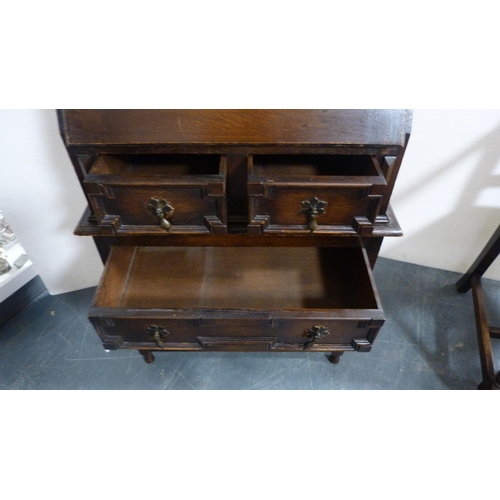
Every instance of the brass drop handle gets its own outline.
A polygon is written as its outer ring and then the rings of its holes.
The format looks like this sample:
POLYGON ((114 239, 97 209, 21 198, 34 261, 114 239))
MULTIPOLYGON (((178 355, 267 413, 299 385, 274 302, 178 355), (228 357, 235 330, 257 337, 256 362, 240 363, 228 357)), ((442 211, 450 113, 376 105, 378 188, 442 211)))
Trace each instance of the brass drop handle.
POLYGON ((310 340, 304 344, 304 349, 308 349, 312 347, 316 341, 325 336, 330 334, 326 327, 322 325, 315 325, 310 329, 305 332, 307 337, 308 337, 312 340, 310 340))
POLYGON ((312 232, 316 230, 318 226, 316 219, 317 216, 325 213, 325 208, 328 202, 319 200, 316 196, 310 199, 311 200, 302 201, 301 206, 301 213, 307 215, 308 221, 308 229, 312 232))
POLYGON ((171 223, 168 219, 173 215, 175 209, 169 203, 166 199, 161 199, 151 198, 149 202, 146 206, 150 211, 154 215, 160 219, 160 226, 168 232, 171 228, 171 223))
POLYGON ((156 343, 158 347, 163 348, 164 346, 163 339, 164 341, 169 334, 169 332, 168 331, 164 329, 164 327, 156 325, 151 325, 146 328, 146 331, 150 336, 156 343))

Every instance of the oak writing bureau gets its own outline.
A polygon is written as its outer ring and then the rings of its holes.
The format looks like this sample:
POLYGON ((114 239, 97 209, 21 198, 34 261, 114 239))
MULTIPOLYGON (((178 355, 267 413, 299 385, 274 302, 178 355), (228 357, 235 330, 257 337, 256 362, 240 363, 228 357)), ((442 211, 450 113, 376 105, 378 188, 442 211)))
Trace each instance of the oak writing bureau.
POLYGON ((106 349, 137 349, 148 363, 154 361, 154 351, 330 351, 330 361, 337 363, 344 351, 369 351, 385 318, 371 273, 384 237, 402 235, 389 203, 410 132, 411 114, 408 110, 59 110, 58 115, 62 137, 89 204, 74 233, 92 236, 106 266, 88 314, 106 349))

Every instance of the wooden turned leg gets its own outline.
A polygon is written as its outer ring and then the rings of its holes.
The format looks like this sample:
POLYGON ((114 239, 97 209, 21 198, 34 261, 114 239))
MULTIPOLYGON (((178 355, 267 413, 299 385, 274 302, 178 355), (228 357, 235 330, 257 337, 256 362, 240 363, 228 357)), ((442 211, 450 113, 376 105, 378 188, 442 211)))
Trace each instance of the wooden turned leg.
POLYGON ((332 352, 328 359, 331 363, 335 364, 339 363, 340 359, 340 358, 343 354, 343 352, 332 352))
POLYGON ((155 359, 153 352, 148 350, 139 350, 139 352, 143 357, 146 363, 153 363, 155 359))

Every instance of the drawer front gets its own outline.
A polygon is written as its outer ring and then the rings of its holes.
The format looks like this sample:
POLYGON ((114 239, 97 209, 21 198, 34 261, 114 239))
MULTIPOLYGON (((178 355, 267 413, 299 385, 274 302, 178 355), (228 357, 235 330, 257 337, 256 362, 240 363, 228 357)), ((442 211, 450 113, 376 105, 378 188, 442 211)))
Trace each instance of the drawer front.
POLYGON ((291 318, 270 320, 236 319, 231 318, 207 322, 200 318, 178 319, 155 317, 153 313, 150 318, 91 317, 92 322, 98 332, 105 347, 110 349, 125 348, 142 348, 172 350, 243 351, 310 351, 351 350, 368 351, 384 321, 383 319, 312 319, 308 320, 291 318))
POLYGON ((339 155, 248 155, 249 232, 253 234, 274 233, 359 234, 366 237, 372 233, 387 185, 383 172, 376 157, 368 155, 353 156, 339 155))
POLYGON ((250 215, 249 232, 253 234, 270 233, 313 233, 324 234, 355 233, 365 236, 372 233, 382 199, 382 195, 377 187, 372 185, 364 186, 346 186, 342 185, 324 188, 320 186, 314 188, 282 187, 262 184, 261 194, 250 195, 250 215))
POLYGON ((84 185, 99 225, 109 227, 114 234, 144 232, 161 234, 176 233, 180 234, 191 233, 207 233, 220 234, 226 232, 226 224, 224 186, 222 182, 193 186, 173 186, 159 182, 154 185, 143 185, 130 182, 124 183, 86 182, 84 185))
POLYGON ((99 225, 104 229, 108 229, 111 234, 132 233, 166 234, 171 233, 226 233, 226 167, 227 161, 225 155, 159 154, 148 155, 140 154, 101 154, 96 158, 82 184, 87 194, 92 209, 99 225))

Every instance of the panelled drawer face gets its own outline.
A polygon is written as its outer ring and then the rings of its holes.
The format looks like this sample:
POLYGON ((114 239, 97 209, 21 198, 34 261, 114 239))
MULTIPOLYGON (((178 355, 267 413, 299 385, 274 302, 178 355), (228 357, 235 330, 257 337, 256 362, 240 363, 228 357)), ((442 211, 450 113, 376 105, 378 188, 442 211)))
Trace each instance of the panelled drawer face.
POLYGON ((226 156, 217 155, 100 155, 93 165, 83 184, 99 225, 109 228, 111 234, 138 233, 168 234, 207 233, 222 234, 226 232, 226 192, 225 188, 226 168, 226 156))
POLYGON ((179 350, 269 351, 274 350, 368 350, 384 319, 364 250, 357 248, 306 248, 156 247, 120 247, 113 248, 89 315, 107 349, 122 347, 179 350))
POLYGON ((228 318, 209 325, 204 324, 203 318, 177 319, 160 317, 150 314, 148 318, 100 317, 90 318, 103 342, 113 348, 123 347, 127 343, 129 347, 156 348, 174 350, 255 351, 290 350, 329 351, 343 349, 368 351, 378 331, 383 324, 383 320, 338 318, 301 320, 296 318, 276 318, 268 320, 265 326, 252 324, 252 320, 239 319, 238 326, 232 321, 228 313, 228 318))
POLYGON ((248 155, 249 232, 253 234, 270 233, 286 233, 359 234, 363 236, 371 235, 387 184, 375 156, 364 155, 248 155))

